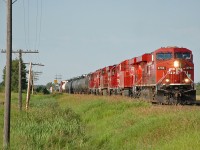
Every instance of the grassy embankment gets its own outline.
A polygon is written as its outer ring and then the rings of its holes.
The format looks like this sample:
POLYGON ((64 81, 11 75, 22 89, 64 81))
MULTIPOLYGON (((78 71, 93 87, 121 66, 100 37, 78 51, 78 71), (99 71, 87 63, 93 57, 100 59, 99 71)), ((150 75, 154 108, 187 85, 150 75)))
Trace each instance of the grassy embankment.
MULTIPOLYGON (((25 149, 27 150, 44 149, 52 150, 57 149, 76 149, 81 148, 83 144, 85 139, 84 134, 84 127, 81 120, 80 116, 71 109, 67 107, 63 109, 60 108, 57 101, 55 97, 51 95, 47 96, 40 95, 36 95, 31 98, 30 109, 27 111, 22 111, 21 114, 18 110, 17 99, 17 94, 13 94, 12 99, 11 124, 11 142, 10 149, 14 150, 25 149)), ((3 135, 3 106, 0 106, 0 135, 3 135)), ((2 147, 3 140, 2 137, 4 136, 0 136, 0 147, 2 147)))
MULTIPOLYGON (((63 94, 59 95, 50 95, 46 96, 36 95, 31 98, 31 109, 27 112, 18 113, 17 104, 17 95, 13 95, 12 105, 11 138, 11 148, 14 149, 199 149, 200 145, 199 139, 200 137, 200 107, 196 106, 154 106, 148 103, 135 101, 132 99, 120 97, 105 97, 81 95, 72 95, 63 94)), ((0 112, 1 120, 0 126, 3 130, 3 106, 0 106, 0 112)), ((0 136, 0 143, 2 146, 2 136, 0 136)), ((2 134, 2 130, 0 130, 0 134, 2 134)))

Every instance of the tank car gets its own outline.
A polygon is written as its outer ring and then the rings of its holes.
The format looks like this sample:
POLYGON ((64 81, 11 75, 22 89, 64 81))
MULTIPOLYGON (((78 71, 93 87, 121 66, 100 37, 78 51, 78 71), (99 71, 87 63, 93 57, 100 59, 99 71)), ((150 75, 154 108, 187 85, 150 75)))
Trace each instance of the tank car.
POLYGON ((67 80, 63 80, 62 82, 61 80, 60 87, 60 92, 66 92, 66 85, 68 81, 67 80))
POLYGON ((69 93, 80 94, 85 93, 85 94, 89 93, 89 87, 88 89, 89 80, 89 76, 87 75, 83 75, 75 78, 73 78, 69 80, 68 81, 65 87, 66 88, 66 92, 69 93))
POLYGON ((69 81, 68 79, 65 85, 65 92, 71 94, 73 93, 72 86, 72 82, 73 82, 71 78, 69 81))

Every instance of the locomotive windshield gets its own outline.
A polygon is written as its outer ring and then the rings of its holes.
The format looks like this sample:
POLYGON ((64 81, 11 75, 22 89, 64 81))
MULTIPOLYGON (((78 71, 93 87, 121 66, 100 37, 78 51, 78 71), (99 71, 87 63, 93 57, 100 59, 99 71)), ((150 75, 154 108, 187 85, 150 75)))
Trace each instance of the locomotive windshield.
POLYGON ((188 52, 184 53, 178 52, 176 53, 175 54, 175 58, 184 59, 190 59, 191 58, 191 54, 188 52))
POLYGON ((156 56, 157 60, 162 60, 171 59, 172 57, 172 53, 157 53, 156 56))

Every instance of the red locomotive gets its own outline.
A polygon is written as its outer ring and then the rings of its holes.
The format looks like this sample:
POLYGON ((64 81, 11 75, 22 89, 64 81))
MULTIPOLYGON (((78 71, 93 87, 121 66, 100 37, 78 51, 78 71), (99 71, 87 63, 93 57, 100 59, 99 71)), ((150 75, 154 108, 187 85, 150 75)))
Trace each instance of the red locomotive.
POLYGON ((111 66, 105 67, 89 74, 81 78, 77 78, 71 79, 66 83, 66 89, 68 93, 74 93, 71 91, 76 91, 76 94, 80 90, 85 93, 90 93, 102 95, 111 95, 113 94, 118 95, 131 96, 137 98, 141 97, 146 100, 153 102, 158 102, 163 104, 192 103, 196 102, 196 91, 194 88, 194 68, 192 51, 186 48, 170 47, 163 47, 150 53, 144 54, 138 57, 135 57, 131 59, 125 60, 118 64, 111 66), (79 89, 72 89, 76 87, 76 84, 78 84, 79 89), (84 90, 83 90, 79 87, 84 87, 84 90), (87 84, 81 86, 79 84, 87 84), (87 82, 84 81, 84 77, 85 79, 87 82))

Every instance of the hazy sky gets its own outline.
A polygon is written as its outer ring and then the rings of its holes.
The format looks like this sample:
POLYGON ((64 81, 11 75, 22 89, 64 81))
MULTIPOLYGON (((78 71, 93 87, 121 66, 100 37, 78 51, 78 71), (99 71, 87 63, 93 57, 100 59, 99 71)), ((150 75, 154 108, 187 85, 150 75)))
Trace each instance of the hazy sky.
MULTIPOLYGON (((195 82, 200 82, 200 11, 200 0, 58 0, 18 0, 13 6, 13 50, 22 49, 39 50, 39 54, 23 54, 24 62, 43 63, 45 67, 33 67, 33 71, 41 71, 43 72, 36 84, 45 84, 49 82, 53 82, 57 75, 61 75, 62 79, 66 79, 88 73, 109 65, 115 64, 127 59, 147 53, 151 52, 161 47, 170 46, 174 46, 185 47, 193 51, 195 67, 195 82)), ((6 49, 6 1, 0 0, 0 48, 6 49)), ((0 54, 0 77, 5 64, 5 54, 0 54)), ((19 56, 17 54, 13 54, 13 59, 19 56)))

